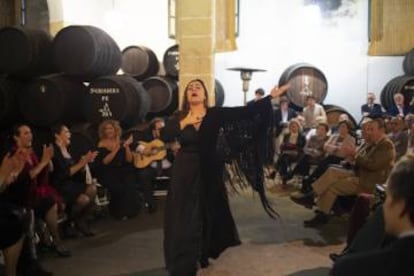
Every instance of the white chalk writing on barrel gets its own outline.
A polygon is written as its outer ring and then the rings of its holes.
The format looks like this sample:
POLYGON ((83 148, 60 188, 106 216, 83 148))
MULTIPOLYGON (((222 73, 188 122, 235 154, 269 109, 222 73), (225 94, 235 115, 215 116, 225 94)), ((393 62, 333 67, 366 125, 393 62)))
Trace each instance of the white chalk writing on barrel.
POLYGON ((112 113, 108 103, 105 103, 103 107, 98 110, 101 114, 102 117, 107 118, 112 117, 112 113))
POLYGON ((118 88, 90 88, 90 94, 118 94, 120 93, 120 89, 118 88))

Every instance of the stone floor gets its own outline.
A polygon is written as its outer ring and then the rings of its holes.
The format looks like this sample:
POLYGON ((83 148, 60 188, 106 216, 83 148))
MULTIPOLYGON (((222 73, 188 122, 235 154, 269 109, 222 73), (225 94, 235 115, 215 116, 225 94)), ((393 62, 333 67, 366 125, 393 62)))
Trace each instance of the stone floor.
MULTIPOLYGON (((230 198, 231 206, 243 242, 241 246, 228 249, 208 268, 199 271, 199 275, 235 276, 288 275, 327 275, 332 264, 328 257, 329 252, 338 251, 343 247, 343 242, 346 229, 346 218, 335 218, 327 225, 318 229, 304 228, 302 224, 303 220, 313 216, 313 212, 296 205, 289 200, 288 195, 292 188, 288 190, 282 190, 276 183, 270 182, 268 186, 268 194, 280 214, 280 220, 271 220, 262 209, 258 196, 249 191, 230 198)), ((107 217, 97 220, 93 225, 99 234, 94 237, 67 240, 66 245, 72 250, 73 256, 69 258, 63 259, 52 256, 44 256, 42 262, 47 269, 60 276, 83 276, 90 275, 95 276, 118 275, 143 276, 155 276, 168 275, 163 267, 162 242, 162 230, 164 198, 158 198, 159 210, 154 214, 141 213, 135 218, 124 221, 117 221, 107 217)))

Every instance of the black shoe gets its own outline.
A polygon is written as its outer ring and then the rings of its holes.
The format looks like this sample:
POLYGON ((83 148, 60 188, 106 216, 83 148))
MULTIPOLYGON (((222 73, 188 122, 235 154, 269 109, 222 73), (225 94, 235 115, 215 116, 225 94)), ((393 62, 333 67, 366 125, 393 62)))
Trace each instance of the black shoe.
POLYGON ((65 222, 62 226, 61 235, 62 239, 65 239, 78 238, 78 233, 73 224, 74 223, 67 223, 65 222))
POLYGON ((287 180, 284 176, 282 179, 281 189, 282 188, 283 189, 287 189, 288 184, 287 186, 287 180))
POLYGON ((51 272, 47 271, 42 267, 38 261, 32 261, 28 266, 23 268, 23 269, 18 271, 18 275, 27 276, 51 276, 55 275, 51 272))
POLYGON ((79 222, 75 224, 76 229, 83 235, 86 237, 91 237, 95 236, 95 234, 90 228, 87 223, 88 222, 79 222))
POLYGON ((291 196, 290 199, 297 204, 304 206, 305 208, 312 209, 315 204, 314 201, 314 193, 312 192, 306 194, 305 193, 303 197, 299 197, 291 196))
POLYGON ((309 178, 304 178, 302 182, 301 188, 301 192, 307 194, 305 193, 310 193, 308 192, 312 191, 311 183, 312 183, 309 178))
POLYGON ((322 212, 320 212, 316 214, 312 219, 304 221, 304 226, 307 227, 316 227, 324 225, 329 222, 330 218, 330 216, 329 215, 322 212))
POLYGON ((54 250, 57 255, 57 256, 62 257, 71 257, 72 255, 71 253, 65 246, 61 245, 54 245, 53 250, 54 248, 54 250))
POLYGON ((350 253, 350 249, 349 251, 348 247, 345 247, 343 251, 339 253, 331 253, 329 254, 329 258, 334 262, 335 262, 341 258, 345 257, 346 256, 350 253))
POLYGON ((157 207, 155 203, 146 203, 145 205, 149 214, 155 213, 157 211, 157 207))
POLYGON ((343 255, 338 253, 331 253, 330 252, 329 257, 333 262, 335 262, 342 257, 343 257, 343 255))

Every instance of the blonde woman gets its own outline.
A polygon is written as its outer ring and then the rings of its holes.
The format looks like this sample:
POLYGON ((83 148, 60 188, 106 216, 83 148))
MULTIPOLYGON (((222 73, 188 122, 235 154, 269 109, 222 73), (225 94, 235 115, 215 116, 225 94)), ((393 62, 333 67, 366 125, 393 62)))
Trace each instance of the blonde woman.
POLYGON ((133 158, 130 146, 133 140, 131 135, 126 141, 121 141, 121 136, 122 130, 118 121, 112 120, 106 120, 101 123, 98 130, 99 134, 98 149, 97 147, 98 154, 96 160, 97 169, 96 171, 99 182, 108 189, 111 197, 109 208, 112 215, 118 219, 126 219, 136 215, 138 211, 138 202, 136 189, 134 181, 134 171, 131 163, 133 158))

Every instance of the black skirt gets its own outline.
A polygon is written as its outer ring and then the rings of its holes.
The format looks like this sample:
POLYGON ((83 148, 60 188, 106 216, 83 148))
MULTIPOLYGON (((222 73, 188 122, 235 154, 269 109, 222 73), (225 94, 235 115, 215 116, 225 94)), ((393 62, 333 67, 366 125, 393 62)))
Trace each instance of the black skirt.
POLYGON ((0 201, 0 226, 1 224, 0 231, 0 249, 4 249, 9 247, 14 244, 20 239, 21 239, 23 235, 24 227, 23 219, 19 215, 22 211, 22 209, 11 205, 2 203, 0 201))

